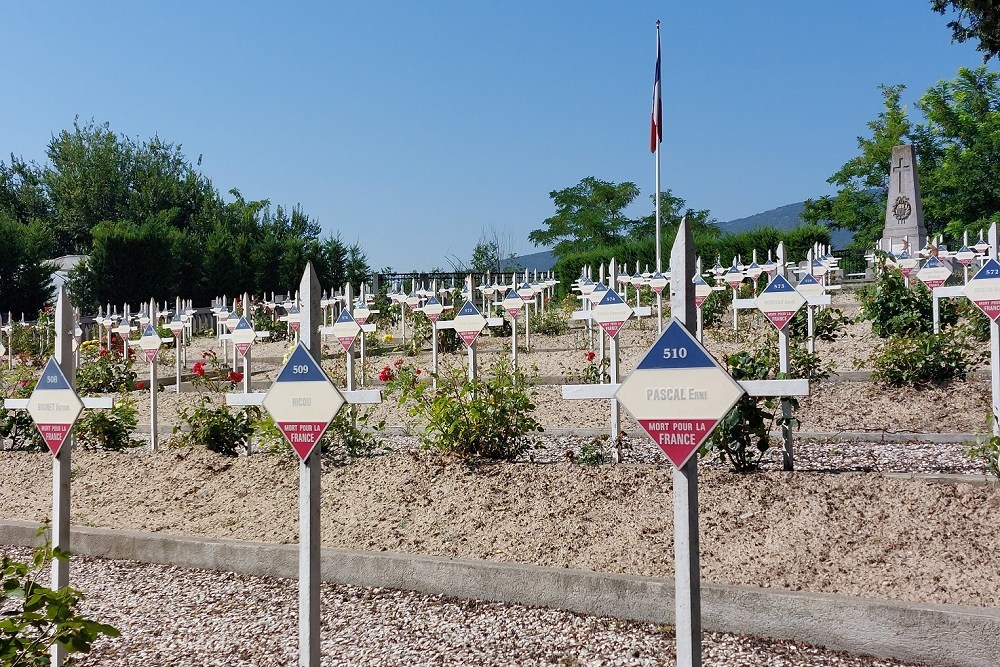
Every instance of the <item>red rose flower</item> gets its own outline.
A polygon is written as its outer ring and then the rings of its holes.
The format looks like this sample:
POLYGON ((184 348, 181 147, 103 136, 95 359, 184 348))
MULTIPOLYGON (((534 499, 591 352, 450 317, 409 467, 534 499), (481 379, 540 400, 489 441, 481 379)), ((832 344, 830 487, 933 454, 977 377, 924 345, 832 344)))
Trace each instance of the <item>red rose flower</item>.
POLYGON ((146 383, 142 381, 138 381, 135 386, 137 390, 143 390, 146 388, 145 384, 146 383))
POLYGON ((398 358, 394 361, 394 365, 397 369, 398 368, 403 365, 404 361, 405 360, 402 357, 398 358))
POLYGON ((193 364, 192 369, 194 373, 200 376, 204 376, 205 372, 204 368, 205 364, 204 362, 197 362, 193 364))
POLYGON ((228 377, 229 381, 233 383, 238 383, 242 381, 244 376, 241 372, 231 371, 228 377))
POLYGON ((381 371, 378 376, 380 381, 384 382, 388 382, 392 379, 394 374, 392 368, 387 365, 381 371))
POLYGON ((419 369, 415 369, 415 373, 416 375, 420 375, 422 371, 418 368, 419 369))
POLYGON ((590 362, 593 361, 596 356, 595 352, 589 350, 586 354, 586 361, 590 362))

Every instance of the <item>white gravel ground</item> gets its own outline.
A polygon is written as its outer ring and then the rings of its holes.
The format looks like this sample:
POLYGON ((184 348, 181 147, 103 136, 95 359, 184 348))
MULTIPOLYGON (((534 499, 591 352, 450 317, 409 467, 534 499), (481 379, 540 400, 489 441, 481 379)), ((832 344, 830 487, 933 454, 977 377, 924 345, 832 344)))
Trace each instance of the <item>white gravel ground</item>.
MULTIPOLYGON (((322 665, 327 666, 528 666, 530 665, 631 667, 675 664, 673 627, 576 614, 557 610, 461 600, 390 590, 324 585, 322 603, 322 665)), ((297 583, 291 580, 240 576, 230 573, 74 557, 70 566, 74 585, 88 592, 86 613, 119 628, 122 637, 100 640, 89 655, 78 659, 78 667, 189 667, 202 666, 257 667, 293 665, 297 660, 297 583)), ((730 634, 704 633, 704 667, 919 667, 911 663, 857 656, 786 641, 768 641, 730 634)))

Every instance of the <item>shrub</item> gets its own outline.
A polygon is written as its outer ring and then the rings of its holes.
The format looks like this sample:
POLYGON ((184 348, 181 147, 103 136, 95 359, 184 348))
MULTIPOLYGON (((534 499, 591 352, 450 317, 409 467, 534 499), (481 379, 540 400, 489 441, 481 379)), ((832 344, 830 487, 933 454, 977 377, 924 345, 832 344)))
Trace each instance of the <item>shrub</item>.
POLYGON ((390 391, 400 391, 399 404, 408 406, 410 414, 423 420, 426 424, 420 438, 424 447, 466 458, 475 457, 509 460, 518 458, 536 444, 529 435, 543 430, 533 416, 535 406, 532 399, 535 394, 523 372, 513 369, 509 359, 501 358, 487 371, 485 379, 467 380, 464 368, 456 368, 437 376, 438 387, 435 392, 428 383, 419 381, 416 373, 401 365, 390 382, 390 391))
MULTIPOLYGON (((36 427, 27 410, 7 410, 0 407, 0 436, 10 449, 30 451, 46 451, 47 447, 36 427)), ((0 390, 5 398, 29 398, 38 380, 31 368, 17 365, 13 370, 0 369, 0 390)))
POLYGON ((251 440, 256 426, 261 417, 260 407, 249 406, 233 411, 227 405, 213 406, 207 396, 203 396, 198 404, 192 409, 182 408, 178 410, 178 422, 174 427, 170 445, 175 446, 202 446, 211 451, 228 456, 238 456, 241 452, 249 453, 251 440))
POLYGON ((109 350, 100 346, 96 341, 89 344, 84 344, 81 348, 80 366, 76 370, 76 388, 80 394, 126 392, 135 390, 137 375, 134 369, 133 359, 123 357, 120 347, 116 346, 109 350))
MULTIPOLYGON (((861 302, 861 318, 871 321, 872 332, 879 337, 901 336, 914 333, 930 334, 933 330, 933 308, 931 292, 921 282, 913 287, 908 287, 902 274, 896 269, 883 269, 874 285, 861 289, 858 294, 861 302)), ((942 327, 956 324, 958 320, 958 308, 954 299, 940 300, 939 307, 940 323, 942 327)))
POLYGON ((881 385, 897 387, 902 386, 919 386, 954 379, 965 379, 969 365, 974 362, 974 350, 964 329, 955 329, 943 334, 924 333, 914 333, 910 335, 892 335, 869 357, 868 362, 872 370, 872 380, 881 385))
MULTIPOLYGON (((845 333, 848 325, 852 322, 851 318, 846 316, 841 308, 823 308, 814 310, 813 317, 813 331, 815 338, 830 342, 835 341, 845 333)), ((789 323, 788 331, 791 338, 803 340, 808 339, 808 307, 804 306, 796 314, 789 323)))
POLYGON ((957 305, 960 318, 967 324, 970 336, 975 340, 982 342, 990 341, 990 329, 991 321, 979 307, 967 299, 959 299, 957 305))
MULTIPOLYGON (((744 395, 723 419, 704 445, 701 454, 717 453, 722 461, 728 461, 736 472, 747 472, 758 470, 764 454, 771 446, 770 431, 785 424, 785 420, 778 411, 780 404, 780 397, 755 397, 744 395)), ((769 341, 755 351, 743 351, 727 356, 726 363, 730 374, 737 380, 762 380, 774 376, 777 365, 777 352, 769 341)), ((797 400, 790 398, 793 409, 798 407, 797 400)), ((790 422, 798 424, 793 417, 790 422)))
POLYGON ((585 364, 579 376, 579 380, 581 384, 595 384, 608 383, 612 380, 609 371, 611 360, 607 355, 599 361, 596 360, 596 353, 591 350, 584 353, 585 364))
POLYGON ((568 322, 559 309, 553 308, 549 308, 545 310, 530 316, 530 326, 533 333, 556 336, 564 334, 569 330, 568 322))
POLYGON ((39 536, 46 535, 45 545, 34 548, 30 562, 21 562, 6 554, 0 557, 3 579, 0 595, 0 664, 16 666, 50 665, 49 648, 58 643, 65 647, 67 655, 89 653, 93 642, 101 636, 116 637, 120 635, 115 627, 94 621, 81 613, 80 604, 84 597, 82 591, 66 586, 55 591, 40 584, 36 581, 53 559, 64 561, 69 557, 68 551, 51 547, 44 525, 39 531, 39 536))
POLYGON ((993 430, 997 417, 990 414, 986 421, 987 433, 979 435, 975 442, 969 444, 966 449, 966 455, 973 460, 980 459, 985 463, 988 469, 995 477, 1000 478, 1000 436, 993 435, 993 430))
POLYGON ((723 316, 725 315, 732 303, 732 290, 726 286, 726 289, 720 290, 713 290, 702 304, 702 320, 704 329, 720 326, 723 316))
POLYGON ((140 444, 130 438, 137 424, 137 410, 132 399, 124 394, 116 399, 114 406, 110 409, 98 409, 84 410, 74 428, 75 444, 85 449, 95 449, 117 451, 140 444))

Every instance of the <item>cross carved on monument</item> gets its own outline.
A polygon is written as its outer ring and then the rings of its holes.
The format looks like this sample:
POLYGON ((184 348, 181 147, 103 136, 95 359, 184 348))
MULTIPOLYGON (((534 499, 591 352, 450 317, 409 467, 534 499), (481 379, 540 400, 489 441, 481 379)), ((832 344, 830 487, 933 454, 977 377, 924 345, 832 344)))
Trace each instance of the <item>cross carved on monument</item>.
POLYGON ((902 182, 903 170, 911 169, 911 165, 907 164, 905 165, 903 164, 904 158, 900 157, 898 160, 898 165, 892 167, 892 172, 897 173, 898 171, 898 189, 902 191, 902 182))

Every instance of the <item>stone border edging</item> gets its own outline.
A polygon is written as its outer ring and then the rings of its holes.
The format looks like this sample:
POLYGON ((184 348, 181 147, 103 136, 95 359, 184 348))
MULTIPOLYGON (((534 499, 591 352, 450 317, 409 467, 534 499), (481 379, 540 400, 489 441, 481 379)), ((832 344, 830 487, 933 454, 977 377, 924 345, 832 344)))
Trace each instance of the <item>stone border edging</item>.
MULTIPOLYGON (((917 604, 833 595, 735 586, 702 584, 704 630, 799 641, 850 652, 951 667, 995 667, 1000 651, 1000 610, 935 604, 917 604)), ((671 623, 674 615, 673 580, 661 578, 611 574, 517 564, 382 552, 369 552, 324 548, 322 552, 322 580, 361 587, 393 588, 457 597, 563 609, 576 612, 647 622, 671 623)), ((245 575, 297 578, 297 546, 83 527, 72 529, 72 553, 86 556, 230 571, 245 575)), ((35 545, 38 523, 4 520, 0 522, 0 544, 24 547, 35 545)))

